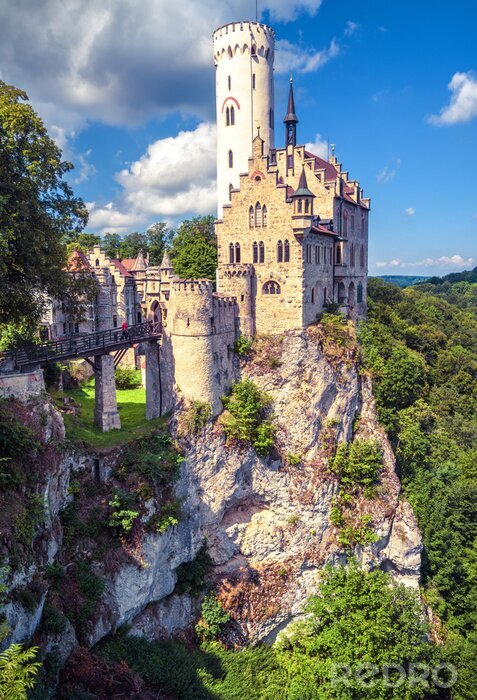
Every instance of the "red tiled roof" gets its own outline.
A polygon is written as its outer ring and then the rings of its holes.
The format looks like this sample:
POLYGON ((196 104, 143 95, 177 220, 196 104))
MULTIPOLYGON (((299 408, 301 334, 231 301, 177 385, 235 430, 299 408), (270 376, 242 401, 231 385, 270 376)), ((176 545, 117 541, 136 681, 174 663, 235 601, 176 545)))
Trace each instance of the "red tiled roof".
POLYGON ((86 269, 91 269, 91 266, 87 257, 82 251, 78 250, 74 250, 69 257, 67 264, 67 271, 73 272, 82 271, 86 269))
POLYGON ((305 151, 305 158, 314 158, 314 170, 316 171, 321 169, 325 169, 325 180, 335 180, 338 174, 337 170, 334 165, 323 159, 315 155, 308 151, 305 151))
POLYGON ((317 225, 319 226, 313 226, 311 227, 311 231, 317 233, 322 233, 333 236, 337 236, 337 233, 320 224, 317 225))
POLYGON ((122 264, 128 271, 132 269, 136 261, 136 258, 130 258, 126 259, 123 259, 120 261, 122 264))
POLYGON ((132 275, 120 260, 115 259, 111 259, 111 263, 117 268, 120 273, 126 277, 132 277, 132 275))

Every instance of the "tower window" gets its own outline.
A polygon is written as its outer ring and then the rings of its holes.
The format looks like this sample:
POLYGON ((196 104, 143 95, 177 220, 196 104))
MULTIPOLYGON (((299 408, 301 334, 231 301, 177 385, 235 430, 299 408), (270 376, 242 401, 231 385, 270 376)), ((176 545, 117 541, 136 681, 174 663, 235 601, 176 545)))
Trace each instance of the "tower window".
POLYGON ((95 262, 95 266, 98 267, 99 267, 100 264, 99 259, 96 259, 95 262))
POLYGON ((352 242, 350 250, 350 264, 353 268, 355 265, 355 252, 354 245, 352 242))
POLYGON ((255 89, 256 87, 256 78, 255 74, 252 74, 252 89, 255 89))
POLYGON ((283 260, 283 244, 281 240, 279 240, 277 246, 277 260, 278 262, 282 262, 283 260))
POLYGON ((252 56, 256 56, 256 47, 257 46, 253 45, 252 44, 251 53, 252 56))
POLYGON ((363 301, 363 286, 361 282, 359 284, 358 282, 357 293, 357 301, 358 303, 362 303, 363 301))
POLYGON ((261 221, 261 206, 259 202, 257 202, 255 206, 255 225, 256 227, 260 227, 262 222, 261 221))
POLYGON ((230 243, 229 246, 229 263, 234 263, 234 247, 233 243, 230 243))
POLYGON ((230 109, 230 125, 234 125, 235 123, 235 111, 233 105, 230 109))
POLYGON ((341 252, 341 248, 339 244, 336 249, 336 264, 341 264, 342 260, 341 252))
POLYGON ((230 92, 231 88, 231 76, 228 76, 228 89, 230 92))
POLYGON ((226 126, 229 126, 230 124, 230 109, 228 106, 226 109, 226 126))
POLYGON ((311 303, 314 304, 315 302, 315 290, 316 289, 312 288, 311 293, 311 303))
POLYGON ((233 188, 233 184, 231 184, 233 183, 229 184, 229 201, 231 201, 232 194, 233 188))
POLYGON ((327 288, 325 287, 324 286, 323 303, 324 304, 328 303, 327 302, 327 288))
POLYGON ((233 154, 232 150, 229 150, 228 153, 228 162, 229 168, 233 168, 233 154))
POLYGON ((264 251, 264 245, 263 241, 260 241, 259 244, 259 263, 264 263, 264 256, 265 258, 264 251))
POLYGON ((298 199, 297 205, 297 209, 298 213, 302 213, 302 199, 298 199))
POLYGON ((289 169, 293 169, 293 154, 291 154, 287 156, 287 166, 289 169))
POLYGON ((253 245, 253 258, 252 256, 253 262, 254 264, 258 263, 258 246, 257 242, 254 242, 253 245))
POLYGON ((365 246, 361 245, 360 252, 360 265, 363 270, 365 266, 365 260, 364 247, 365 246))
POLYGON ((348 214, 345 210, 343 217, 343 234, 346 235, 347 235, 348 231, 348 214))
POLYGON ((240 263, 241 259, 241 255, 240 244, 237 242, 235 245, 235 261, 236 263, 240 263))
POLYGON ((274 113, 273 109, 270 109, 269 112, 269 128, 272 129, 274 128, 274 113))
POLYGON ((271 280, 264 284, 262 289, 262 293, 268 295, 274 294, 279 294, 281 293, 281 289, 279 283, 275 281, 271 280))
POLYGON ((250 206, 249 211, 249 226, 250 228, 254 227, 254 210, 253 206, 250 206))
POLYGON ((285 240, 284 245, 284 262, 289 262, 290 260, 290 245, 288 240, 285 240))
POLYGON ((267 226, 267 208, 265 204, 262 209, 262 226, 265 227, 267 226))
POLYGON ((305 199, 305 213, 308 213, 309 211, 310 202, 309 199, 305 199))

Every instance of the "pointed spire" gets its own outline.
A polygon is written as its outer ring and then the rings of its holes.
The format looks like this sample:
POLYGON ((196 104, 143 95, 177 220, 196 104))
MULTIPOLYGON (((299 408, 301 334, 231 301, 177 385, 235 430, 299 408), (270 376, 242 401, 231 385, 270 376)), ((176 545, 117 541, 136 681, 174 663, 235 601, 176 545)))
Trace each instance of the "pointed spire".
POLYGON ((165 250, 161 264, 160 269, 163 270, 173 270, 173 268, 170 260, 169 255, 167 250, 165 250))
POLYGON ((133 271, 144 271, 146 268, 144 257, 142 250, 140 250, 133 265, 131 269, 133 271))
POLYGON ((315 195, 309 190, 307 182, 305 170, 305 166, 303 165, 301 174, 299 180, 298 187, 292 196, 295 197, 315 197, 315 195))
POLYGON ((287 113, 284 119, 284 123, 288 125, 289 124, 297 124, 299 121, 297 116, 295 112, 295 107, 293 89, 293 81, 291 73, 290 76, 290 85, 288 102, 287 109, 287 113))

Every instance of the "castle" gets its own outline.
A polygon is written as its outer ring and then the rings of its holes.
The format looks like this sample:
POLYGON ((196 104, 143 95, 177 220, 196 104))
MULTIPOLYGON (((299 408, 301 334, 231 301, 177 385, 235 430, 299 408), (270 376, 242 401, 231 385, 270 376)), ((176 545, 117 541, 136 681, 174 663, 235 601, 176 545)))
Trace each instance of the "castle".
MULTIPOLYGON (((311 325, 331 302, 352 318, 362 317, 366 311, 369 201, 356 180, 350 179, 333 153, 327 161, 313 154, 297 143, 298 120, 291 79, 284 125, 285 147, 275 148, 275 118, 273 72, 275 36, 271 28, 258 22, 233 22, 217 29, 213 36, 216 77, 218 218, 216 222, 218 253, 216 292, 212 281, 176 279, 167 252, 160 267, 150 266, 141 254, 136 260, 110 260, 97 246, 81 260, 97 276, 101 290, 85 324, 94 330, 152 318, 162 322, 161 361, 163 408, 168 411, 176 388, 187 398, 211 403, 215 412, 220 409, 220 396, 229 388, 236 375, 235 341, 241 335, 274 334, 311 325)), ((51 338, 63 331, 73 332, 58 307, 47 324, 51 338)))

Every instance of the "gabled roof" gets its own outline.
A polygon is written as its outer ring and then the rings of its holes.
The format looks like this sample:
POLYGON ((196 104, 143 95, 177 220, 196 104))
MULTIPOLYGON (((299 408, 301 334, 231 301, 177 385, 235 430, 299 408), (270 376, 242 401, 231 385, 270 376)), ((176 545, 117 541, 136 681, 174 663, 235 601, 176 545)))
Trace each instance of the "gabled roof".
POLYGON ((132 277, 132 275, 127 269, 124 265, 123 262, 117 259, 110 259, 111 264, 113 264, 120 273, 121 274, 126 277, 132 277))
POLYGON ((133 268, 136 261, 136 258, 129 258, 125 259, 122 259, 121 262, 124 267, 129 271, 133 268))
POLYGON ((66 269, 71 272, 78 272, 86 270, 91 270, 91 265, 86 255, 82 251, 78 250, 74 250, 70 255, 68 260, 66 269))
POLYGON ((293 197, 315 197, 315 195, 309 190, 306 177, 305 168, 303 165, 300 176, 297 190, 294 192, 293 197))
POLYGON ((142 250, 140 250, 137 257, 136 258, 133 267, 130 269, 133 271, 144 271, 146 268, 145 260, 143 254, 142 250))

